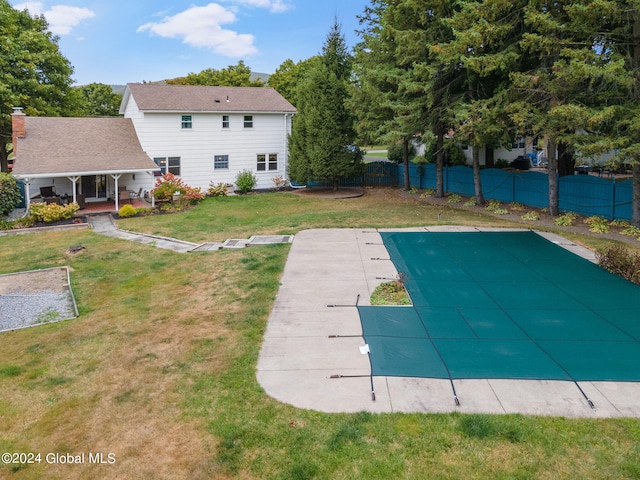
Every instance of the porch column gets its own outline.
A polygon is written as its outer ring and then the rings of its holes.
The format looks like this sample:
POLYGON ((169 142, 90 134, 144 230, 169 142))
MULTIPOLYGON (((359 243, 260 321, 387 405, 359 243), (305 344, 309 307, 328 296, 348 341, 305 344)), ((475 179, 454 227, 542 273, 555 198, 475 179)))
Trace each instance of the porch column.
POLYGON ((73 202, 77 202, 76 190, 78 179, 79 181, 81 177, 77 176, 72 176, 74 177, 67 177, 72 183, 72 193, 73 191, 72 200, 73 202))
POLYGON ((28 213, 30 206, 30 179, 28 178, 23 178, 25 179, 20 179, 24 182, 25 190, 25 204, 26 210, 28 213))
POLYGON ((119 178, 123 175, 121 174, 113 174, 111 175, 114 180, 115 186, 114 201, 115 199, 115 211, 119 211, 119 192, 118 188, 119 178))

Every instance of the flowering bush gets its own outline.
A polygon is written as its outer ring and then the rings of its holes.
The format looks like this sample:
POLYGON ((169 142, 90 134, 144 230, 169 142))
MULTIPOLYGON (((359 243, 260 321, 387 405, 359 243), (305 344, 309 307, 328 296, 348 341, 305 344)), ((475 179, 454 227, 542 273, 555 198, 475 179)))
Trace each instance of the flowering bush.
POLYGON ((205 198, 205 195, 201 191, 199 187, 195 188, 187 186, 185 189, 184 193, 182 193, 180 197, 180 201, 191 205, 196 204, 205 198))
POLYGON ((30 216, 34 221, 39 222, 51 223, 60 220, 70 219, 79 209, 78 203, 74 202, 66 205, 59 205, 52 203, 35 203, 30 206, 30 216))
POLYGON ((213 182, 210 182, 208 193, 209 196, 217 197, 220 196, 227 196, 227 193, 228 189, 227 184, 221 182, 214 185, 213 182))
POLYGON ((288 181, 285 177, 281 176, 276 176, 272 178, 276 190, 281 190, 287 186, 289 182, 288 181))
POLYGON ((158 202, 163 203, 168 202, 174 208, 174 195, 178 195, 180 208, 189 205, 195 204, 204 199, 204 194, 201 193, 200 188, 194 188, 189 186, 180 178, 171 173, 167 173, 156 179, 155 187, 150 192, 158 202))

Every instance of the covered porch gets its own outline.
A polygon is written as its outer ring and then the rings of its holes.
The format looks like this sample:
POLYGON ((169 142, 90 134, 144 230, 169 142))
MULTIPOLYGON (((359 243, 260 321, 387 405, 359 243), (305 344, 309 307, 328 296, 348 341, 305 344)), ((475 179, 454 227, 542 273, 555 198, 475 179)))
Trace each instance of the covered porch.
POLYGON ((32 202, 63 203, 77 202, 83 211, 118 211, 123 204, 143 199, 154 187, 156 173, 161 170, 142 149, 131 120, 119 117, 80 118, 58 117, 32 117, 24 115, 18 108, 12 115, 13 136, 15 157, 13 175, 24 183, 25 206, 27 210, 32 202))
MULTIPOLYGON (((117 211, 115 207, 115 202, 108 200, 86 203, 84 208, 79 211, 77 215, 87 215, 103 213, 110 213, 117 211)), ((148 208, 152 206, 150 202, 148 202, 144 199, 134 199, 130 202, 133 207, 138 208, 148 208)), ((122 204, 119 205, 122 207, 122 204)))

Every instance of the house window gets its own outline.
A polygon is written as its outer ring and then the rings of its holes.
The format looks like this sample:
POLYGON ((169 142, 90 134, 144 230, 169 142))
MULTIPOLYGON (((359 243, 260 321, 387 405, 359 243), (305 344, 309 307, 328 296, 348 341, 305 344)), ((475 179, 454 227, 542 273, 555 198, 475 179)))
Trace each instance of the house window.
POLYGON ((229 115, 223 115, 222 118, 222 128, 230 128, 230 119, 229 115))
POLYGON ((214 169, 228 169, 229 167, 229 156, 227 155, 217 155, 215 156, 214 157, 214 169))
POLYGON ((267 167, 269 171, 278 171, 278 158, 277 154, 257 154, 257 171, 267 171, 267 167))
POLYGON ((192 127, 192 116, 190 115, 182 115, 181 125, 182 129, 191 129, 192 127))
POLYGON ((245 115, 244 118, 244 128, 253 128, 253 116, 251 115, 245 115))
POLYGON ((524 139, 518 139, 517 141, 512 144, 512 149, 524 149, 525 147, 525 143, 524 139))
POLYGON ((177 176, 180 176, 180 157, 154 157, 154 162, 160 167, 160 171, 153 172, 156 177, 161 176, 166 173, 171 173, 177 176))
POLYGON ((168 172, 178 176, 180 175, 180 157, 169 157, 168 160, 168 172))
POLYGON ((154 176, 159 177, 166 173, 166 158, 164 157, 154 157, 153 161, 155 162, 158 167, 160 167, 160 171, 156 171, 154 172, 154 176))

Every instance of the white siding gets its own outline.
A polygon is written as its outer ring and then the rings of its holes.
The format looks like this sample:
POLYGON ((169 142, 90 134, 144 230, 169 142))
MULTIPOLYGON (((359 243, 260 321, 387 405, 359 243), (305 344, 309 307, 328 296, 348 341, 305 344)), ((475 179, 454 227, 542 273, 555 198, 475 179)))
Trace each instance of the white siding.
POLYGON ((125 110, 125 116, 132 118, 143 150, 151 157, 181 157, 180 176, 186 184, 206 191, 211 183, 234 183, 238 172, 246 169, 254 172, 258 181, 256 188, 262 189, 275 187, 272 179, 276 176, 286 176, 287 148, 287 136, 290 131, 291 122, 290 115, 280 114, 253 114, 253 128, 244 128, 244 114, 229 113, 230 121, 230 128, 222 128, 223 113, 197 113, 187 112, 165 113, 142 113, 137 110, 132 97, 125 110), (278 170, 261 172, 257 171, 257 154, 278 154, 278 170), (229 155, 229 170, 214 170, 214 159, 215 155, 229 155), (182 115, 192 115, 192 129, 181 128, 182 115))

